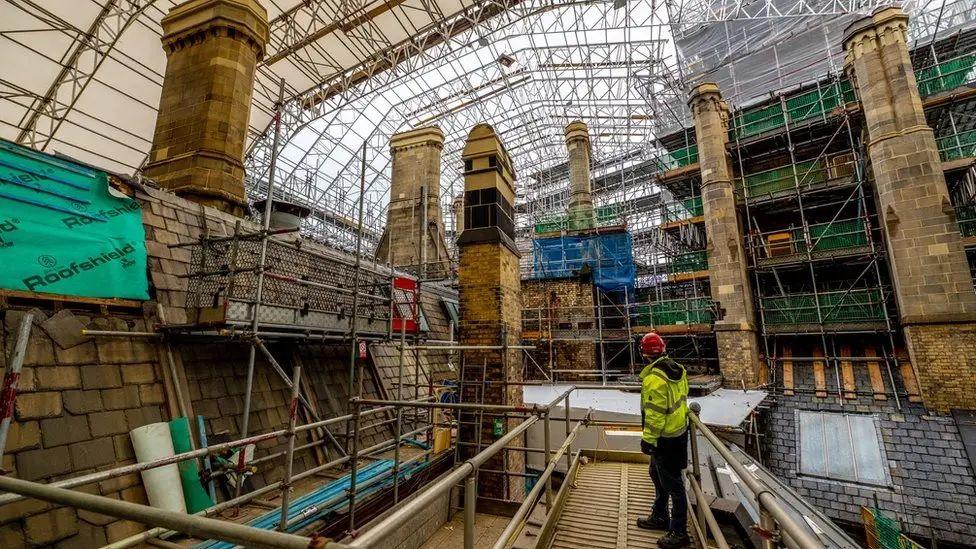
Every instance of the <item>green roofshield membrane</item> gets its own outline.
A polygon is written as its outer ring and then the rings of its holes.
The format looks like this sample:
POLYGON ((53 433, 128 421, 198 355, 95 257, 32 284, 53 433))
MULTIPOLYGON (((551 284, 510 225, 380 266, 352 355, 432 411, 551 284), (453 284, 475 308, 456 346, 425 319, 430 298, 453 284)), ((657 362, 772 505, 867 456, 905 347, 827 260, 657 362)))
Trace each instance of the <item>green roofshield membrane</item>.
POLYGON ((148 299, 147 258, 140 204, 109 188, 107 173, 0 140, 0 263, 0 289, 99 298, 148 299))

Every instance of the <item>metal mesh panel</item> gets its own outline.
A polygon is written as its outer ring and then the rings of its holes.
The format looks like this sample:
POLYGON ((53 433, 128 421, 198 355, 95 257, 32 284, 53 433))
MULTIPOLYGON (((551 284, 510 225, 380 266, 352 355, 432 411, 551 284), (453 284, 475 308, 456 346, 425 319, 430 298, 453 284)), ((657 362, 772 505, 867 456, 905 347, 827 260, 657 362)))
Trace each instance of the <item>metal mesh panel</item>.
MULTIPOLYGON (((352 315, 352 295, 355 267, 336 258, 328 258, 293 245, 271 239, 268 244, 262 305, 297 309, 300 315, 314 310, 348 317, 352 315)), ((190 247, 192 264, 189 285, 188 307, 219 307, 226 300, 254 303, 256 297, 261 241, 257 238, 242 237, 237 240, 229 239, 210 240, 190 247)), ((360 296, 357 307, 360 318, 372 320, 385 320, 389 318, 388 302, 362 294, 389 296, 389 276, 368 269, 369 264, 364 264, 359 277, 360 296)))

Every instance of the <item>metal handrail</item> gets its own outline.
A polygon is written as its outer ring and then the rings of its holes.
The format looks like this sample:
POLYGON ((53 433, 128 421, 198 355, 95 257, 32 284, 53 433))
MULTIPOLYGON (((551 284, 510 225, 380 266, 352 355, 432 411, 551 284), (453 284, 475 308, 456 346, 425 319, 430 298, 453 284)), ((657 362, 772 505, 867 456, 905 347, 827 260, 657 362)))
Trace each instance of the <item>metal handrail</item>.
MULTIPOLYGON (((802 549, 825 549, 825 544, 813 536, 788 513, 778 497, 765 485, 750 472, 746 467, 704 423, 699 419, 700 405, 692 402, 689 417, 693 435, 696 430, 713 446, 754 497, 760 516, 760 528, 774 534, 777 528, 783 533, 782 539, 789 545, 802 549)), ((767 540, 766 546, 773 547, 772 540, 767 540)))
POLYGON ((533 488, 525 498, 513 517, 495 543, 492 549, 503 549, 508 546, 510 540, 523 526, 524 522, 537 504, 544 489, 548 488, 548 482, 555 470, 560 458, 569 451, 571 445, 583 428, 589 424, 589 419, 593 409, 590 408, 569 434, 561 447, 551 456, 545 456, 548 465, 536 481, 533 488))

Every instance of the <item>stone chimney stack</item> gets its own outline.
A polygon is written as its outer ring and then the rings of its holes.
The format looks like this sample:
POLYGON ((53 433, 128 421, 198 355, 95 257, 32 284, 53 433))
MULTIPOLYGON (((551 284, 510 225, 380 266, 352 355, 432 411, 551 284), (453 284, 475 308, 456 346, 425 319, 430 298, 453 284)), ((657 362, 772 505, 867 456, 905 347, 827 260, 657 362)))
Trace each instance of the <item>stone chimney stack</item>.
POLYGON ((167 55, 167 64, 151 152, 143 174, 179 196, 240 216, 246 208, 243 159, 256 65, 263 55, 268 36, 267 12, 257 0, 190 0, 172 9, 162 20, 163 33, 162 42, 167 55))
MULTIPOLYGON (((470 132, 462 154, 465 186, 464 205, 464 231, 458 240, 459 264, 460 344, 494 348, 465 350, 465 363, 479 366, 464 369, 462 383, 462 402, 510 405, 523 404, 521 386, 496 383, 482 385, 483 381, 500 382, 518 382, 522 380, 520 351, 497 349, 502 345, 518 345, 521 339, 521 284, 513 221, 515 194, 514 175, 509 157, 494 130, 486 124, 479 124, 470 132)), ((470 414, 461 425, 459 438, 467 442, 480 442, 483 449, 519 423, 514 420, 504 422, 497 418, 485 417, 480 425, 476 414, 470 414)), ((524 478, 517 476, 508 477, 486 471, 479 475, 478 495, 516 501, 523 499, 525 489, 524 478)), ((520 452, 502 451, 486 463, 484 469, 524 472, 524 454, 520 452)), ((474 446, 463 446, 461 459, 468 459, 478 451, 474 446)), ((520 446, 523 442, 517 441, 512 446, 520 446)))
POLYGON ((464 228, 464 198, 462 192, 462 195, 455 197, 452 204, 452 209, 454 216, 454 236, 455 240, 459 238, 464 228))
POLYGON ((567 125, 565 129, 565 136, 569 159, 570 197, 568 208, 568 229, 573 230, 587 229, 594 227, 594 214, 590 173, 590 143, 587 125, 583 122, 576 120, 567 125))
POLYGON ((440 192, 441 156, 444 140, 443 133, 436 127, 426 127, 396 134, 391 137, 390 147, 392 160, 391 192, 386 226, 376 253, 377 260, 385 262, 389 256, 392 266, 407 267, 418 273, 426 269, 428 275, 444 274, 448 271, 449 254, 445 243, 444 228, 439 196, 440 192))

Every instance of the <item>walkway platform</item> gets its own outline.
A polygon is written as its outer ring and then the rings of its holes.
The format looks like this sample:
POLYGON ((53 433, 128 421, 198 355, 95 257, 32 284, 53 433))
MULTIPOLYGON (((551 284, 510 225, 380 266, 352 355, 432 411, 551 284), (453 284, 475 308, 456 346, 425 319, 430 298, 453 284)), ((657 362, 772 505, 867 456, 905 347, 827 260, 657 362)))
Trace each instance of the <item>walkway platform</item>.
POLYGON ((636 525, 637 518, 649 516, 654 494, 654 488, 648 473, 648 458, 642 454, 634 452, 604 451, 585 451, 577 466, 570 476, 571 481, 560 490, 554 505, 554 512, 542 527, 539 548, 548 539, 552 539, 552 549, 575 549, 583 547, 590 549, 657 548, 656 542, 665 532, 639 529, 636 525))

